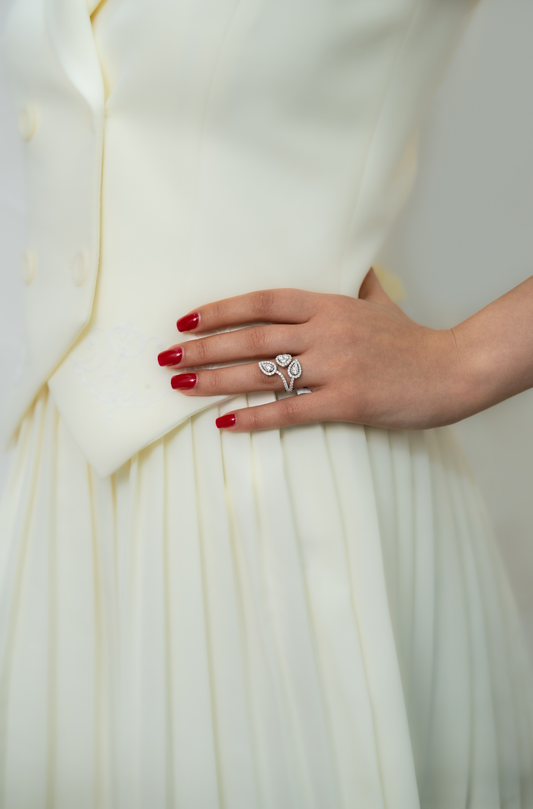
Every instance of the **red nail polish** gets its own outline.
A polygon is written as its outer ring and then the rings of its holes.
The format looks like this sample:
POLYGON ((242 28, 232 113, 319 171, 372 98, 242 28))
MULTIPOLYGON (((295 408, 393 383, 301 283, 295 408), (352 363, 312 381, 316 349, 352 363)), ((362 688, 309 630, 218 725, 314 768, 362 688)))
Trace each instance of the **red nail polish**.
POLYGON ((198 313, 192 313, 178 319, 177 324, 177 328, 179 332, 189 331, 195 329, 198 325, 199 321, 199 317, 198 313))
POLYGON ((160 366, 170 366, 179 364, 182 360, 183 352, 182 347, 177 347, 179 348, 171 349, 161 352, 158 356, 158 361, 160 366))
POLYGON ((236 424, 236 418, 235 414, 226 414, 221 416, 216 419, 216 426, 221 429, 232 427, 236 424))
POLYGON ((171 385, 173 389, 190 389, 194 387, 197 381, 197 375, 193 373, 185 373, 176 375, 171 378, 171 385))

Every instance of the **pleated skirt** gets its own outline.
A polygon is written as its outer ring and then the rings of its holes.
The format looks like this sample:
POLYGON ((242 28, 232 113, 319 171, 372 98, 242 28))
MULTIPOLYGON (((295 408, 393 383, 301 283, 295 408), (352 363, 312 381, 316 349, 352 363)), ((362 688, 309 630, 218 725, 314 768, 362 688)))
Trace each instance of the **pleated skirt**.
MULTIPOLYGON (((246 396, 200 413, 132 458, 112 476, 100 480, 77 449, 45 389, 22 425, 8 484, 0 508, 0 806, 4 809, 493 809, 533 808, 533 678, 521 624, 477 489, 450 429, 398 433, 333 422, 243 435, 216 430, 217 413, 246 405, 246 396)), ((253 394, 250 404, 271 400, 273 394, 253 394)))

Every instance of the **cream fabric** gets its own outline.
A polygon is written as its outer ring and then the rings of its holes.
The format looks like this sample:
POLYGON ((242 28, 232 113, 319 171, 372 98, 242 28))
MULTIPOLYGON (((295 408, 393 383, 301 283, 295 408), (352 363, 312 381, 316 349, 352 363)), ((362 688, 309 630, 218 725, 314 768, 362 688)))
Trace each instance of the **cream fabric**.
POLYGON ((175 316, 204 300, 264 286, 290 285, 355 293, 409 186, 414 166, 413 126, 472 4, 466 0, 359 0, 355 2, 107 0, 90 19, 86 0, 17 0, 9 29, 8 62, 27 152, 30 204, 27 307, 29 366, 12 401, 9 433, 39 391, 20 428, 10 481, 0 506, 0 809, 256 809, 530 809, 533 805, 533 701, 531 673, 515 608, 472 480, 448 430, 398 434, 341 424, 315 425, 249 435, 219 433, 215 414, 247 404, 244 396, 224 404, 188 400, 168 390, 168 370, 157 369, 155 353, 174 338, 175 316))
MULTIPOLYGON (((138 454, 111 477, 101 480, 88 466, 45 391, 22 425, 9 485, 0 508, 0 794, 1 809, 147 809, 384 809, 530 809, 533 805, 533 680, 515 610, 473 481, 448 429, 415 433, 389 432, 342 424, 317 425, 253 434, 221 434, 213 424, 218 407, 202 412, 138 454)), ((250 397, 256 402, 272 398, 270 394, 250 397)))
POLYGON ((175 318, 206 301, 263 287, 289 286, 355 295, 409 190, 415 166, 416 126, 475 0, 359 0, 345 3, 321 0, 108 0, 95 10, 92 29, 86 0, 16 0, 8 29, 6 55, 16 107, 36 124, 26 146, 30 203, 30 248, 35 258, 34 280, 25 288, 29 363, 6 408, 5 434, 11 434, 41 385, 48 381, 59 411, 91 465, 103 476, 113 472, 134 453, 212 401, 169 395, 169 371, 157 368, 156 349, 176 341, 175 318))

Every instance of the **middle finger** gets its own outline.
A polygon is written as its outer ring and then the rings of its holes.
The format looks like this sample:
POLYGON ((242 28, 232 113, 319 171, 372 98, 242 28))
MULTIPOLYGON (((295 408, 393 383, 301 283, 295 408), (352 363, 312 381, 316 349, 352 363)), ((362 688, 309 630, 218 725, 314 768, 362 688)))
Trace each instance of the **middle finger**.
POLYGON ((266 358, 273 357, 281 353, 301 353, 307 348, 306 341, 305 326, 299 325, 269 325, 253 326, 184 342, 176 345, 158 355, 159 365, 166 366, 195 367, 233 360, 255 358, 266 358))

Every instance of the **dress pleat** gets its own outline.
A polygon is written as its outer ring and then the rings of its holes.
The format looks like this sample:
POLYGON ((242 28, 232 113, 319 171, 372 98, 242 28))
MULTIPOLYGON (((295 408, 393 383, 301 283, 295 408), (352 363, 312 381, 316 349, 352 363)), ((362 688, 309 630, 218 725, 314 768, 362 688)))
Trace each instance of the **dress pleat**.
POLYGON ((275 394, 251 394, 203 411, 139 453, 113 475, 102 480, 88 467, 45 389, 23 422, 0 509, 0 809, 477 809, 533 809, 533 676, 520 619, 478 491, 451 430, 392 432, 348 424, 318 424, 249 434, 218 431, 213 423, 217 413, 275 400, 275 394))
POLYGON ((52 490, 56 459, 57 421, 53 409, 46 407, 46 398, 42 397, 36 404, 31 419, 27 419, 20 432, 19 447, 1 505, 1 540, 2 554, 0 606, 1 629, 0 644, 2 667, 0 674, 1 742, 0 782, 3 786, 3 807, 46 805, 51 796, 55 747, 55 740, 51 722, 55 695, 53 677, 55 648, 51 610, 51 598, 55 548, 51 544, 55 504, 52 490), (45 464, 50 474, 45 478, 38 473, 45 464))

